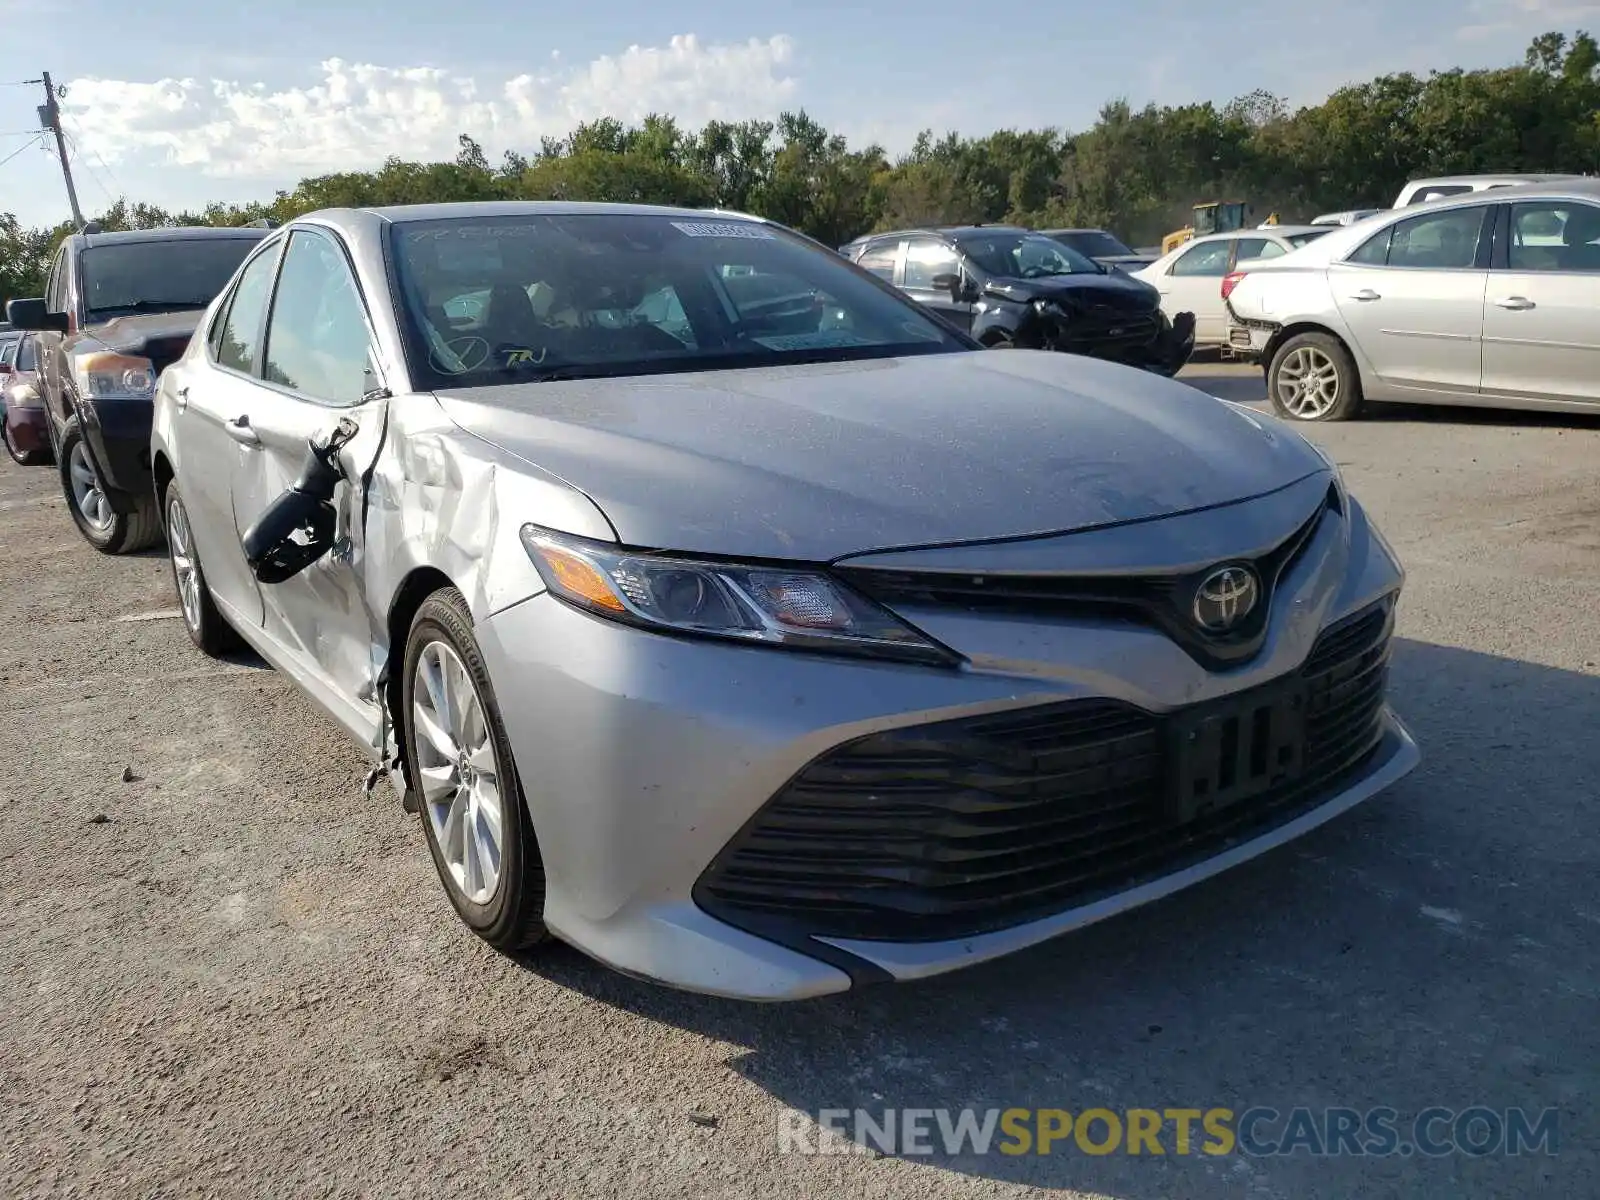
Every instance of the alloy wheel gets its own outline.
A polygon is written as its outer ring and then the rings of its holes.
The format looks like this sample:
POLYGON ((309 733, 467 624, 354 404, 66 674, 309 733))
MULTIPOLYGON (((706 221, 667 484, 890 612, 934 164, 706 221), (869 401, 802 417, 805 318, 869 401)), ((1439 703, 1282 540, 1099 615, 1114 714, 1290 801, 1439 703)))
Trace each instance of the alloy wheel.
POLYGON ((103 490, 96 471, 81 437, 73 443, 69 459, 68 470, 73 500, 84 521, 97 533, 105 533, 113 526, 115 514, 103 490))
POLYGON ((202 618, 199 569, 193 552, 191 533, 181 501, 175 496, 168 506, 168 538, 171 560, 184 619, 191 631, 199 631, 202 618))
POLYGON ((461 895, 475 904, 486 904, 494 897, 500 882, 503 850, 504 820, 499 769, 482 700, 462 660, 452 647, 438 639, 425 644, 417 660, 413 688, 412 720, 421 798, 438 848, 461 895))
POLYGON ((1336 365, 1328 354, 1315 346, 1303 345, 1291 350, 1279 367, 1275 384, 1277 397, 1283 409, 1298 418, 1311 420, 1323 417, 1335 407, 1340 397, 1340 380, 1336 365))

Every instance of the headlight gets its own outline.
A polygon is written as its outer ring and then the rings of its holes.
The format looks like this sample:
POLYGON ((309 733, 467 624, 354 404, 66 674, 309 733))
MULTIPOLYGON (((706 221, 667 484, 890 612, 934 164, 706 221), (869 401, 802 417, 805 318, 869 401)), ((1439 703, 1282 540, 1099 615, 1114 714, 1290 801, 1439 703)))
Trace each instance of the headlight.
POLYGON ((154 395, 156 375, 151 361, 147 358, 108 352, 82 354, 74 359, 74 372, 80 395, 90 399, 150 399, 154 395))
POLYGON ((881 656, 953 666, 960 658, 820 570, 802 567, 789 568, 704 561, 622 549, 551 532, 530 524, 520 530, 521 541, 552 594, 595 615, 655 630, 831 652, 881 656))

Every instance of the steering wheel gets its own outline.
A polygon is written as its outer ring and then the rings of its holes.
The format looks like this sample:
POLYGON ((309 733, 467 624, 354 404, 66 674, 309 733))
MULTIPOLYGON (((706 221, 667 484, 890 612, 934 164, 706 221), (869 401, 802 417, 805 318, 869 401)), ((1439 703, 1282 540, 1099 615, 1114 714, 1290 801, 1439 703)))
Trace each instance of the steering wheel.
POLYGON ((436 351, 430 351, 430 364, 443 374, 464 374, 477 370, 487 362, 492 351, 488 340, 476 335, 467 335, 446 340, 443 346, 455 356, 460 365, 456 367, 442 361, 436 351))

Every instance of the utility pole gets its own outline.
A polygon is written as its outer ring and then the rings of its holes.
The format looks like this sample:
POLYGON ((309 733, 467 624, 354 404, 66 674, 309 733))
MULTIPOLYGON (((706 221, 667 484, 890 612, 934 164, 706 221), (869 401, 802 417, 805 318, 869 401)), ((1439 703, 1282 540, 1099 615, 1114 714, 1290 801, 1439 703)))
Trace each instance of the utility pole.
POLYGON ((49 72, 43 72, 41 81, 45 89, 46 103, 37 109, 41 126, 54 134, 75 228, 82 230, 85 223, 80 207, 71 171, 67 149, 60 119, 60 112, 56 94, 49 72))

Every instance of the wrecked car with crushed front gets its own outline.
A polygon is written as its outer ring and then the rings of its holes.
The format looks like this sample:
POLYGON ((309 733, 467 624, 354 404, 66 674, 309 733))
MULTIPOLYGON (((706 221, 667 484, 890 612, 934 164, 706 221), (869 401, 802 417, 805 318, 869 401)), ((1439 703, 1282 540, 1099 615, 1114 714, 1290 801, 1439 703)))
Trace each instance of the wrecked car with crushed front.
POLYGON ((758 218, 638 206, 490 203, 319 212, 274 233, 242 267, 158 392, 152 454, 185 626, 213 654, 241 635, 355 736, 419 824, 446 894, 466 926, 505 951, 558 937, 623 971, 695 991, 781 1001, 930 975, 1004 954, 1167 894, 1295 837, 1382 790, 1416 765, 1418 749, 1386 701, 1388 648, 1403 571, 1330 460, 1280 423, 1144 371, 1064 354, 987 352, 886 285, 805 238, 758 218))

